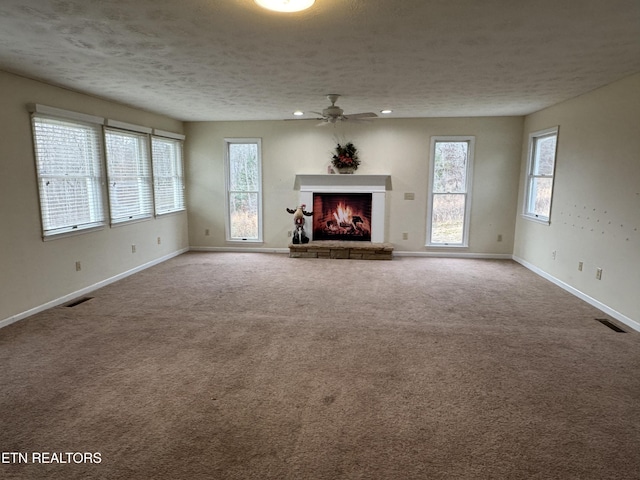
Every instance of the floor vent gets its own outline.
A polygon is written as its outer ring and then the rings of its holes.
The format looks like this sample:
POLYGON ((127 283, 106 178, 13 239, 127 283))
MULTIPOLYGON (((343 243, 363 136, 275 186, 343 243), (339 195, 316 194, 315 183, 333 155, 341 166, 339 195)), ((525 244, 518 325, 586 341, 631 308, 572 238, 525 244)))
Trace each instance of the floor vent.
POLYGON ((92 299, 94 297, 81 297, 81 298, 74 300, 64 305, 66 307, 74 307, 81 304, 86 302, 92 299))
POLYGON ((626 333, 626 331, 609 321, 605 319, 596 319, 597 321, 615 331, 615 332, 622 333, 626 333))

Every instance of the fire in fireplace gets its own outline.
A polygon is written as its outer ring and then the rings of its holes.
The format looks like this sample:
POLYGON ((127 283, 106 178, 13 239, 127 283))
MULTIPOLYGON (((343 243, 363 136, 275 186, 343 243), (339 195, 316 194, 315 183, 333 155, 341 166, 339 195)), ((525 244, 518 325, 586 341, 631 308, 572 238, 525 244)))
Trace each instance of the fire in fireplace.
POLYGON ((336 240, 371 241, 371 225, 372 193, 319 193, 315 192, 313 196, 313 240, 336 240))

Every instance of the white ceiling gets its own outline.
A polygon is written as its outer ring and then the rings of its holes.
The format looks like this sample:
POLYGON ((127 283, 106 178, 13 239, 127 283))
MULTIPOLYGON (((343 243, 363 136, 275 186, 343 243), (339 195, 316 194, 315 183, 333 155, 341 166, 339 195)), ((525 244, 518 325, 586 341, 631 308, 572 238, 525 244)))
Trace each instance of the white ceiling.
POLYGON ((341 93, 338 103, 348 114, 392 108, 396 117, 494 116, 527 114, 594 89, 640 71, 640 0, 318 0, 312 9, 299 14, 278 14, 259 9, 252 0, 0 0, 0 69, 184 120, 258 120, 291 118, 295 109, 320 111, 329 104, 324 94, 341 93))

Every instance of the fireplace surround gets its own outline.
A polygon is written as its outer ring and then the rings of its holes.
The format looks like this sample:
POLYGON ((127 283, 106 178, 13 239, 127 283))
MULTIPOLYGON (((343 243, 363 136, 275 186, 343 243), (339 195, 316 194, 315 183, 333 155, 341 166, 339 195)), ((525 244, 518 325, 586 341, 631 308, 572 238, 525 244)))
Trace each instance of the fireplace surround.
MULTIPOLYGON (((370 232, 366 240, 376 243, 383 243, 385 239, 385 215, 386 191, 390 190, 391 180, 389 175, 341 175, 337 174, 317 175, 297 174, 294 186, 300 190, 300 204, 305 204, 308 210, 314 209, 314 194, 334 194, 348 198, 351 194, 366 194, 371 196, 371 201, 369 225, 364 225, 364 219, 359 215, 361 222, 343 222, 345 230, 367 227, 370 232), (355 225, 349 227, 350 223, 355 225)), ((330 238, 314 238, 314 230, 313 226, 316 222, 316 213, 314 212, 314 220, 308 223, 308 229, 307 234, 311 240, 327 240, 330 238)), ((352 239, 362 241, 364 238, 354 238, 352 239)), ((331 219, 324 219, 325 225, 331 219)), ((335 224, 339 226, 340 221, 336 220, 335 224)), ((345 240, 348 238, 335 238, 345 240)), ((327 215, 320 212, 319 215, 327 215)))
POLYGON ((313 226, 312 235, 315 240, 371 241, 371 215, 372 193, 339 193, 313 192, 313 226))

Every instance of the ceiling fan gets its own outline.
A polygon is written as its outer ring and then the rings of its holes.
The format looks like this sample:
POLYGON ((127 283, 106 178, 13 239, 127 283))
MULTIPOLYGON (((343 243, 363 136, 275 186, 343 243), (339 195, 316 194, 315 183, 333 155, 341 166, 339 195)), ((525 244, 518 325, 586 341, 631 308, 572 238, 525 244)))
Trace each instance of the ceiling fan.
POLYGON ((335 104, 340 96, 339 94, 328 94, 327 99, 331 102, 330 106, 326 108, 321 112, 310 112, 320 116, 319 120, 323 120, 320 125, 333 124, 344 121, 360 120, 363 119, 377 117, 377 114, 372 112, 348 114, 344 114, 344 110, 335 104))

